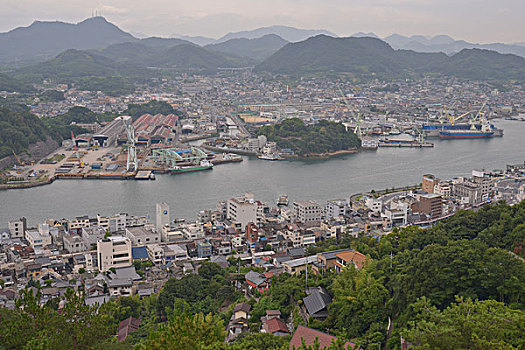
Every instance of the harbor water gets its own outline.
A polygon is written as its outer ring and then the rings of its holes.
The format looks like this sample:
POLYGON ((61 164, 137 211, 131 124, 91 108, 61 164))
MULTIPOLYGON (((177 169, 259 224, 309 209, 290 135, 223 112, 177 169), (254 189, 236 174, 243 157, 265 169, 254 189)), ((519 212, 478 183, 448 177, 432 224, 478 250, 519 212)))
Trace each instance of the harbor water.
POLYGON ((164 202, 169 204, 172 217, 194 219, 199 210, 215 208, 216 202, 249 191, 254 191, 256 198, 274 205, 280 193, 287 193, 291 203, 295 200, 316 200, 323 205, 330 199, 347 198, 354 193, 420 183, 423 174, 430 173, 444 179, 469 175, 473 169, 505 169, 506 164, 524 163, 525 159, 525 122, 504 120, 494 121, 496 126, 504 129, 504 136, 488 139, 444 140, 434 139, 434 148, 381 148, 375 151, 365 151, 326 160, 265 161, 252 157, 245 157, 243 162, 218 165, 213 170, 179 175, 157 175, 155 181, 81 180, 58 180, 51 184, 35 188, 0 191, 0 227, 7 227, 8 220, 25 216, 32 226, 48 218, 71 218, 83 215, 110 215, 123 212, 135 215, 148 215, 154 221, 155 203, 164 202))

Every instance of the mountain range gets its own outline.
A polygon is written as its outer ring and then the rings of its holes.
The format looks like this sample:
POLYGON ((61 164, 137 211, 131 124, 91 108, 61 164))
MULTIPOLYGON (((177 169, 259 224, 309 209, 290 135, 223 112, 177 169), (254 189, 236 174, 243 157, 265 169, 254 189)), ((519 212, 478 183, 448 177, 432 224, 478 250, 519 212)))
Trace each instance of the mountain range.
POLYGON ((270 56, 289 42, 275 34, 268 34, 259 38, 251 39, 244 38, 232 39, 218 43, 206 45, 205 48, 214 51, 221 52, 225 54, 232 54, 237 56, 250 58, 258 61, 262 61, 270 56))
MULTIPOLYGON (((525 46, 518 44, 520 43, 512 44, 495 43, 485 44, 480 44, 472 43, 462 40, 456 40, 446 35, 438 35, 430 38, 420 35, 415 35, 409 37, 397 34, 393 34, 383 39, 395 49, 400 49, 411 50, 419 52, 442 52, 450 55, 459 52, 464 49, 471 49, 475 48, 480 49, 484 49, 496 51, 505 54, 514 54, 520 56, 525 57, 525 46)), ((367 36, 376 37, 374 33, 369 33, 367 36)))
POLYGON ((276 74, 285 74, 296 75, 301 74, 334 72, 339 73, 397 75, 407 72, 424 73, 436 73, 478 80, 514 80, 525 81, 525 58, 510 54, 501 54, 494 51, 479 49, 463 49, 459 53, 449 56, 443 53, 424 53, 407 50, 395 50, 387 43, 377 38, 363 37, 335 38, 323 35, 319 35, 298 43, 290 43, 286 45, 269 58, 257 66, 256 70, 270 72, 276 74))
POLYGON ((310 37, 318 35, 325 35, 335 37, 337 37, 337 35, 326 30, 316 30, 300 29, 292 27, 279 25, 264 27, 253 30, 229 33, 218 39, 215 43, 221 43, 233 39, 241 39, 239 38, 254 39, 259 38, 271 34, 277 35, 289 42, 297 42, 302 41, 310 37))
MULTIPOLYGON (((77 24, 57 22, 36 22, 29 26, 0 34, 0 63, 6 65, 14 59, 21 68, 11 66, 11 73, 0 75, 0 90, 15 91, 31 91, 30 83, 38 83, 47 78, 74 85, 80 88, 100 90, 110 94, 120 94, 132 91, 136 82, 156 76, 159 71, 170 70, 202 74, 215 73, 218 68, 255 66, 257 71, 291 75, 334 72, 341 73, 395 75, 407 73, 438 73, 479 80, 514 80, 525 81, 525 58, 512 54, 501 54, 497 52, 474 48, 460 49, 462 44, 447 36, 438 36, 431 38, 420 36, 407 37, 392 35, 383 41, 372 33, 358 33, 348 38, 336 38, 333 33, 321 34, 315 30, 305 30, 281 26, 266 27, 251 31, 227 34, 222 38, 204 46, 200 46, 185 39, 152 37, 139 39, 113 25, 101 17, 93 17, 77 24), (432 47, 457 45, 457 52, 449 55, 441 52, 419 52, 405 48, 417 45, 427 48, 432 47), (24 65, 20 57, 26 60, 24 65)), ((515 45, 525 51, 525 46, 515 45)))

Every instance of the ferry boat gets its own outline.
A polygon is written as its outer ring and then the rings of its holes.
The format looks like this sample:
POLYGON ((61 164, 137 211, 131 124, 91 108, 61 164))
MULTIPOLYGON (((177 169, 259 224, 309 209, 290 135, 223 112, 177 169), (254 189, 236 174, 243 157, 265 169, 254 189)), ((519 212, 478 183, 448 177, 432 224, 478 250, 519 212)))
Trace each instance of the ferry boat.
POLYGON ((177 166, 169 170, 172 175, 175 174, 179 174, 183 173, 194 172, 213 169, 213 164, 207 160, 202 160, 199 165, 193 166, 177 166))
POLYGON ((289 202, 288 197, 286 194, 281 194, 278 199, 277 201, 277 205, 280 206, 288 206, 289 202))

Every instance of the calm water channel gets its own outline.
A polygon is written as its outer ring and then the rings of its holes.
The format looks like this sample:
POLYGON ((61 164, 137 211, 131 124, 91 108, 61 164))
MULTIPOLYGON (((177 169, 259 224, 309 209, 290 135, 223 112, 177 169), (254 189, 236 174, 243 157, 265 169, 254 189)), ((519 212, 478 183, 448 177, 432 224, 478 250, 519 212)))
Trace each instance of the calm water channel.
POLYGON ((156 181, 60 180, 50 185, 28 189, 0 191, 0 227, 7 227, 7 221, 24 215, 32 225, 48 218, 71 218, 82 215, 110 215, 121 211, 136 215, 148 215, 154 220, 155 202, 167 202, 170 206, 173 217, 194 218, 199 210, 215 207, 217 201, 252 190, 257 198, 273 204, 280 193, 287 193, 291 201, 313 199, 324 205, 326 200, 346 197, 358 192, 395 186, 412 185, 420 182, 422 174, 431 173, 445 179, 469 174, 473 168, 504 169, 506 164, 523 162, 525 158, 525 122, 500 120, 494 123, 504 129, 504 137, 480 140, 433 140, 435 147, 430 149, 379 149, 322 161, 286 161, 272 162, 245 157, 243 162, 216 166, 212 171, 178 175, 158 175, 156 181))

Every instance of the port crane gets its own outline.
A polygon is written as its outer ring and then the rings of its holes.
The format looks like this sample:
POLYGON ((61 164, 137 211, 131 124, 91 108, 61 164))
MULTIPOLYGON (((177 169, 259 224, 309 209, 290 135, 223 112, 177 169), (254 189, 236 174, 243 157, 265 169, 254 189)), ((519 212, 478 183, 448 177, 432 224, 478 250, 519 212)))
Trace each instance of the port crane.
POLYGON ((126 171, 130 171, 131 168, 133 172, 138 170, 138 161, 136 145, 137 139, 136 140, 135 130, 131 116, 122 116, 117 118, 123 122, 126 132, 128 140, 128 146, 127 144, 128 151, 127 156, 126 171))
POLYGON ((353 132, 360 138, 364 135, 363 131, 361 127, 362 121, 360 113, 358 111, 357 117, 352 107, 349 103, 341 88, 339 88, 339 90, 345 103, 350 111, 354 120, 356 121, 356 127, 355 127, 353 132))
POLYGON ((475 126, 478 121, 481 125, 482 124, 486 121, 485 118, 485 114, 483 111, 486 106, 486 101, 470 121, 471 127, 471 129, 475 129, 476 128, 475 126))
POLYGON ((449 121, 451 125, 455 125, 455 122, 460 119, 470 114, 471 112, 469 111, 457 117, 455 117, 451 115, 449 115, 449 121))
POLYGON ((73 144, 74 150, 75 148, 75 152, 74 154, 76 159, 78 159, 78 164, 80 168, 83 168, 84 166, 83 161, 81 161, 78 150, 78 146, 77 145, 75 136, 72 130, 71 131, 71 137, 73 144))

